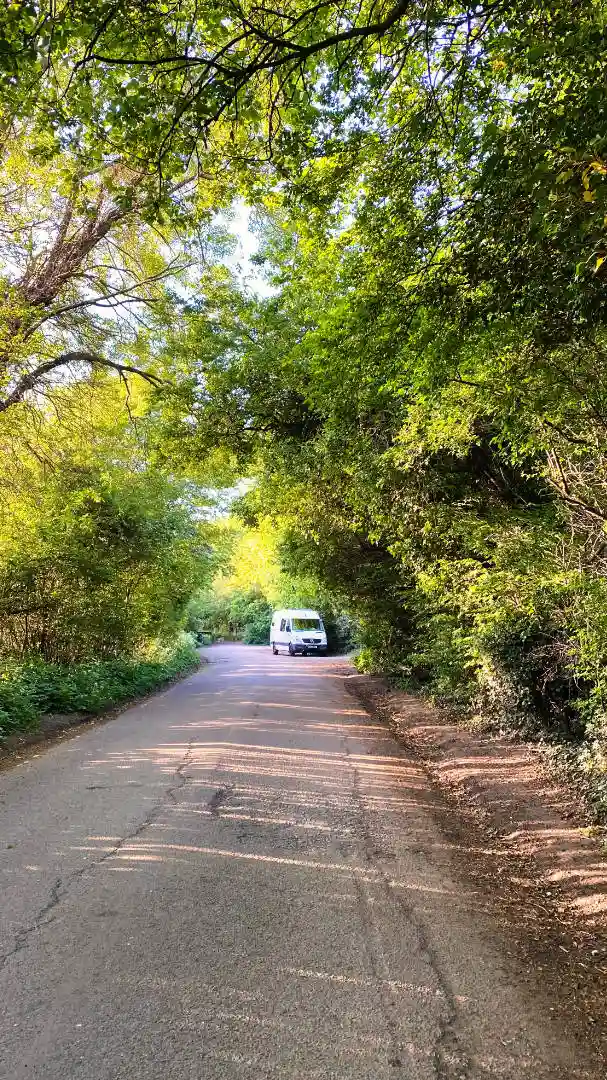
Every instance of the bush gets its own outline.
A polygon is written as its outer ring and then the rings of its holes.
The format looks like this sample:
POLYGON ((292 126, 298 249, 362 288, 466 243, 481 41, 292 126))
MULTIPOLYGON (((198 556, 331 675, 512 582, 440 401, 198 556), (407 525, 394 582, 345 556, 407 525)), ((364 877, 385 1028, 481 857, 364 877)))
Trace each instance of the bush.
POLYGON ((11 664, 0 671, 0 738, 17 730, 26 730, 35 727, 39 719, 40 713, 33 691, 33 685, 28 677, 29 673, 26 665, 11 664))
POLYGON ((196 633, 207 633, 213 638, 221 637, 230 640, 240 640, 247 644, 267 644, 269 640, 272 610, 268 601, 256 591, 235 590, 227 595, 218 595, 211 593, 198 594, 189 604, 187 628, 196 633))
POLYGON ((244 626, 242 633, 242 640, 244 644, 252 644, 265 645, 269 644, 270 639, 271 621, 271 614, 266 614, 260 613, 253 619, 244 626))
POLYGON ((350 652, 356 645, 358 638, 358 626, 348 615, 326 615, 323 620, 327 636, 328 653, 338 654, 350 652))
POLYGON ((40 660, 6 664, 0 674, 0 739, 18 731, 32 729, 38 725, 41 716, 52 713, 71 713, 98 714, 114 706, 151 692, 176 677, 194 669, 200 662, 190 635, 184 635, 175 645, 156 649, 150 656, 139 659, 119 659, 70 665, 50 664, 40 660))

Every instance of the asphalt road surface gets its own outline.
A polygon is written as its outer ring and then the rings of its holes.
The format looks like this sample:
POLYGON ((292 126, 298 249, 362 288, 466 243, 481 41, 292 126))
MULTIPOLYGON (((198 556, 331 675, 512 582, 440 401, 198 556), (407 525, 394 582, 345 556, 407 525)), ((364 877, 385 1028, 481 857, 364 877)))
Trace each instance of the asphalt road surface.
POLYGON ((551 1080, 590 1076, 579 1052, 551 1017, 550 1006, 511 973, 497 933, 492 939, 473 888, 463 884, 433 810, 436 798, 423 772, 347 693, 347 668, 332 660, 272 656, 269 649, 225 645, 208 650, 209 665, 189 679, 107 723, 33 754, 29 761, 0 775, 0 1078, 8 1080, 234 1080, 273 1078, 339 1080, 551 1080))

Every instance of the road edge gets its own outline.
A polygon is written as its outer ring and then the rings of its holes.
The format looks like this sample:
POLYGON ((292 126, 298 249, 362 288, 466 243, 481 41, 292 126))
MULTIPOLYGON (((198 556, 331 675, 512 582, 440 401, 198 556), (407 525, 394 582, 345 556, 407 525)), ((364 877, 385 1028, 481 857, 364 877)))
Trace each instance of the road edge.
POLYGON ((597 840, 587 833, 573 787, 549 773, 536 747, 512 738, 477 734, 425 700, 392 688, 384 677, 349 674, 343 684, 373 718, 386 725, 406 753, 423 767, 446 807, 439 821, 451 848, 458 853, 453 865, 486 896, 506 940, 512 944, 508 954, 523 975, 537 981, 538 973, 556 1004, 555 1013, 571 1016, 583 1040, 603 1057, 607 1052, 607 859, 597 840), (523 769, 523 783, 538 791, 528 804, 513 797, 510 773, 507 808, 495 782, 496 763, 513 763, 513 770, 523 769), (597 864, 602 865, 600 896, 606 907, 588 912, 584 871, 597 878, 597 864), (538 813, 547 829, 534 832, 538 813), (576 841, 572 859, 567 861, 571 836, 576 841))
POLYGON ((33 731, 11 735, 0 743, 0 772, 22 764, 34 750, 38 754, 60 742, 66 741, 89 729, 107 724, 135 706, 157 697, 175 685, 196 674, 209 663, 208 659, 199 652, 198 664, 185 671, 178 673, 148 693, 131 698, 110 709, 98 714, 77 713, 63 714, 50 714, 42 717, 39 728, 33 731))

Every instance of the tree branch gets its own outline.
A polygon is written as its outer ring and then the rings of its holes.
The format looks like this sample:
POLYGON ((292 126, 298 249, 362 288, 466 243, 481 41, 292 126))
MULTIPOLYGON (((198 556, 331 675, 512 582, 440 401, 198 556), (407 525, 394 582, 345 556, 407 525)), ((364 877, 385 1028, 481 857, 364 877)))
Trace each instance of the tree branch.
MULTIPOLYGON (((337 45, 352 40, 384 35, 405 15, 410 5, 410 0, 399 0, 384 19, 362 26, 353 26, 306 45, 299 45, 290 39, 278 37, 264 31, 244 19, 245 23, 251 27, 247 34, 240 35, 213 56, 188 56, 183 54, 167 55, 160 57, 114 57, 99 53, 90 53, 77 62, 77 68, 93 62, 119 66, 161 67, 170 63, 183 63, 189 67, 207 67, 227 77, 240 81, 244 75, 245 80, 261 71, 275 68, 294 61, 300 62, 337 45), (243 67, 230 66, 219 62, 221 56, 251 33, 267 44, 272 44, 277 50, 285 50, 284 56, 273 54, 265 59, 252 61, 243 67)), ((325 4, 320 4, 310 10, 310 14, 315 14, 325 4)))
POLYGON ((107 368, 114 370, 123 378, 129 374, 137 375, 155 387, 163 384, 163 380, 154 374, 132 366, 116 362, 86 351, 75 351, 62 354, 58 357, 39 365, 32 371, 22 376, 8 396, 0 401, 0 414, 22 402, 28 393, 35 389, 45 376, 58 369, 76 363, 86 363, 92 367, 107 368))

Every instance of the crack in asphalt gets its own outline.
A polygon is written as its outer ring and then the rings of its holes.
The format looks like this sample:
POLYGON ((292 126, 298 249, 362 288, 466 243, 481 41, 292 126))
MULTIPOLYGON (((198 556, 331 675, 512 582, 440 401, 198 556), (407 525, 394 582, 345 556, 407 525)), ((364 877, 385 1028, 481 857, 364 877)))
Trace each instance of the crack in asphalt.
POLYGON ((118 841, 111 849, 103 853, 98 859, 90 861, 70 875, 65 881, 58 877, 50 890, 49 899, 37 913, 31 923, 16 934, 12 948, 0 958, 0 972, 14 956, 28 947, 31 936, 44 925, 53 921, 54 916, 48 917, 51 912, 64 900, 73 884, 115 856, 126 844, 140 836, 160 815, 168 802, 177 805, 177 793, 189 782, 185 772, 191 762, 193 745, 193 740, 189 740, 184 758, 175 771, 176 782, 166 789, 158 803, 154 806, 136 828, 118 841))
POLYGON ((372 971, 376 981, 386 1029, 390 1039, 391 1047, 390 1065, 396 1068, 402 1068, 405 1064, 401 1056, 402 1051, 398 1019, 396 1013, 398 1005, 390 989, 390 973, 381 942, 381 936, 373 916, 372 910, 364 883, 354 876, 354 886, 358 899, 372 971))
MULTIPOLYGON (((458 1013, 456 1002, 447 980, 441 969, 438 957, 429 939, 424 923, 414 905, 408 903, 392 887, 390 878, 377 858, 383 855, 373 838, 364 797, 360 787, 360 776, 358 768, 352 760, 345 735, 343 742, 345 757, 353 775, 352 790, 357 808, 366 861, 377 871, 377 884, 381 883, 385 893, 401 910, 417 935, 420 953, 424 957, 438 984, 437 995, 444 1006, 437 1018, 437 1031, 432 1058, 432 1065, 436 1080, 469 1080, 471 1073, 471 1061, 462 1049, 457 1031, 458 1013)), ((380 936, 363 882, 357 877, 354 882, 359 901, 372 965, 382 1002, 386 1026, 394 1048, 392 1063, 395 1067, 406 1067, 400 1055, 400 1044, 397 1019, 394 1015, 398 1005, 389 991, 391 981, 381 944, 380 936)))
POLYGON ((225 784, 217 789, 207 803, 207 805, 214 816, 218 816, 220 808, 230 797, 233 793, 234 789, 234 784, 225 784))

